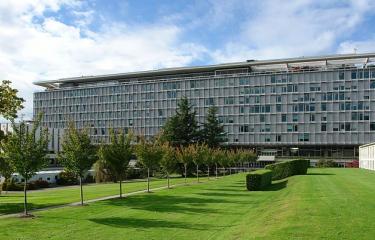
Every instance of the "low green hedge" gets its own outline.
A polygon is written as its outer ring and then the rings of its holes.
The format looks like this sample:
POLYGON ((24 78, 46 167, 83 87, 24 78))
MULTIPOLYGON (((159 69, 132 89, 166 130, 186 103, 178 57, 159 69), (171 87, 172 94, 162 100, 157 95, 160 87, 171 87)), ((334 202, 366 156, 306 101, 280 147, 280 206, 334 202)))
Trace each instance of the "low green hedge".
POLYGON ((248 190, 250 191, 254 191, 261 190, 270 185, 271 185, 272 179, 272 171, 268 170, 258 170, 248 174, 246 177, 246 185, 248 190))
POLYGON ((290 176, 297 175, 303 175, 307 173, 307 170, 310 165, 310 160, 299 159, 297 160, 293 160, 285 161, 268 165, 264 168, 272 171, 272 180, 279 180, 290 176))

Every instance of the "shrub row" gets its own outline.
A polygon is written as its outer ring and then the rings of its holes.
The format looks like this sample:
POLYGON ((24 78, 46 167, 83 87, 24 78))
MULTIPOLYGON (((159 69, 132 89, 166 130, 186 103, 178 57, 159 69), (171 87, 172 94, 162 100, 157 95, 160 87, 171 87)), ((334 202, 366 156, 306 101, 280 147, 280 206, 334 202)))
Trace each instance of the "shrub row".
POLYGON ((337 167, 337 165, 333 160, 327 159, 322 159, 318 160, 318 161, 316 165, 316 167, 320 168, 324 168, 337 167))
POLYGON ((297 175, 303 175, 307 173, 307 170, 310 165, 310 161, 308 160, 301 159, 297 160, 293 160, 285 161, 268 165, 264 168, 272 171, 272 180, 279 180, 290 176, 297 175))
MULTIPOLYGON (((5 191, 23 191, 24 189, 24 183, 6 182, 5 181, 2 185, 2 190, 5 191)), ((49 187, 49 183, 47 181, 43 180, 37 180, 35 181, 34 181, 27 183, 27 190, 34 190, 42 188, 47 188, 49 187)))
POLYGON ((248 174, 246 177, 246 185, 248 190, 250 191, 254 191, 261 190, 270 185, 271 185, 272 179, 272 171, 268 170, 258 170, 248 174))

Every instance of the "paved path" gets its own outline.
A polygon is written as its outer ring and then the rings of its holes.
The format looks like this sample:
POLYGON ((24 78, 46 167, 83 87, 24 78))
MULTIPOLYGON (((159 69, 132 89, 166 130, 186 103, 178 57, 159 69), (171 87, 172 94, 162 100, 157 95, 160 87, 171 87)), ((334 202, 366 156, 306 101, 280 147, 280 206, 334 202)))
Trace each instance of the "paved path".
MULTIPOLYGON (((37 212, 67 207, 72 206, 78 206, 82 203, 80 202, 76 202, 72 203, 60 205, 47 207, 45 208, 41 208, 27 211, 31 214, 37 212)), ((84 204, 91 203, 99 201, 108 200, 117 198, 121 197, 118 195, 111 195, 113 196, 108 196, 84 201, 84 204)), ((19 217, 24 213, 22 212, 20 213, 16 213, 0 215, 0 219, 3 218, 19 217)), ((143 190, 123 194, 123 197, 125 197, 143 193, 147 193, 147 189, 143 190)), ((170 185, 170 187, 185 186, 199 184, 204 182, 195 182, 193 183, 186 183, 188 184, 182 183, 180 184, 170 185)), ((160 190, 167 189, 167 186, 162 186, 164 187, 161 187, 150 189, 150 191, 156 191, 160 190)), ((216 179, 214 178, 210 178, 214 180, 216 179)), ((206 182, 208 181, 203 181, 206 182)))

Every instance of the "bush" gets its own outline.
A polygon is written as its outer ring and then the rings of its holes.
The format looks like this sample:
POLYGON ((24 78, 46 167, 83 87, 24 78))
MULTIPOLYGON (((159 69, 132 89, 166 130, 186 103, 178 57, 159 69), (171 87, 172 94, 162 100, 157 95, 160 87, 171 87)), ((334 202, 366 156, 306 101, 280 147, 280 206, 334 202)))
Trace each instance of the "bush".
POLYGON ((359 168, 359 161, 357 160, 352 160, 354 161, 345 164, 345 167, 348 168, 359 168))
POLYGON ((32 182, 35 186, 35 187, 39 189, 40 188, 47 188, 49 187, 49 183, 47 181, 43 180, 37 180, 32 182))
POLYGON ((94 177, 90 174, 89 174, 84 178, 83 182, 86 183, 94 183, 95 181, 94 177))
POLYGON ((321 168, 337 167, 337 164, 332 160, 321 159, 319 160, 318 161, 316 165, 316 167, 321 168))
POLYGON ((141 168, 128 168, 126 171, 126 179, 141 179, 147 177, 147 169, 141 168))
POLYGON ((246 185, 248 190, 250 191, 254 191, 261 190, 270 185, 271 185, 272 179, 272 171, 268 170, 258 170, 248 174, 246 177, 246 185))
POLYGON ((273 164, 268 165, 264 168, 272 171, 272 180, 278 180, 283 179, 290 176, 297 175, 303 175, 307 173, 307 170, 310 165, 310 161, 308 160, 298 159, 300 160, 295 160, 285 161, 273 164))
POLYGON ((59 185, 67 186, 68 185, 76 185, 78 184, 78 180, 76 176, 72 173, 66 172, 64 171, 60 173, 58 179, 56 180, 56 184, 59 185))
MULTIPOLYGON (((24 189, 24 183, 6 182, 5 181, 2 185, 2 190, 5 191, 23 191, 24 189)), ((30 182, 31 183, 27 183, 27 190, 36 190, 37 188, 34 183, 30 182)))

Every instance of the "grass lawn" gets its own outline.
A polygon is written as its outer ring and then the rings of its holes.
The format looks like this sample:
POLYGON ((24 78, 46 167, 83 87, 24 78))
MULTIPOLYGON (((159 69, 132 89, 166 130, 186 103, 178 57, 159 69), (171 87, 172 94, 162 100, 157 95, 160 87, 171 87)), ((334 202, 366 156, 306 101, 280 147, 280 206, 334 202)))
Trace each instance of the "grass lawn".
POLYGON ((179 187, 169 190, 164 190, 149 194, 134 195, 125 199, 115 199, 98 202, 82 207, 69 207, 38 212, 36 219, 26 219, 14 218, 0 219, 0 239, 145 239, 287 239, 375 239, 375 172, 358 169, 310 169, 308 175, 291 177, 274 183, 267 191, 249 192, 245 190, 245 174, 239 174, 196 185, 179 187))
MULTIPOLYGON (((28 201, 30 209, 35 209, 71 203, 80 201, 80 197, 79 186, 71 186, 69 187, 64 187, 47 189, 28 192, 28 201)), ((4 214, 23 212, 23 192, 8 192, 6 195, 4 191, 0 197, 0 216, 4 214)), ((119 194, 119 183, 107 183, 105 184, 94 184, 84 185, 84 199, 86 200, 109 196, 115 195, 119 194)), ((122 185, 124 193, 127 193, 147 189, 147 182, 143 181, 144 182, 133 182, 125 183, 122 185)), ((155 188, 167 185, 166 179, 152 179, 150 186, 151 188, 155 188)), ((171 185, 182 183, 184 182, 184 178, 171 178, 171 185)), ((188 182, 194 182, 195 178, 193 179, 188 179, 188 182)))

